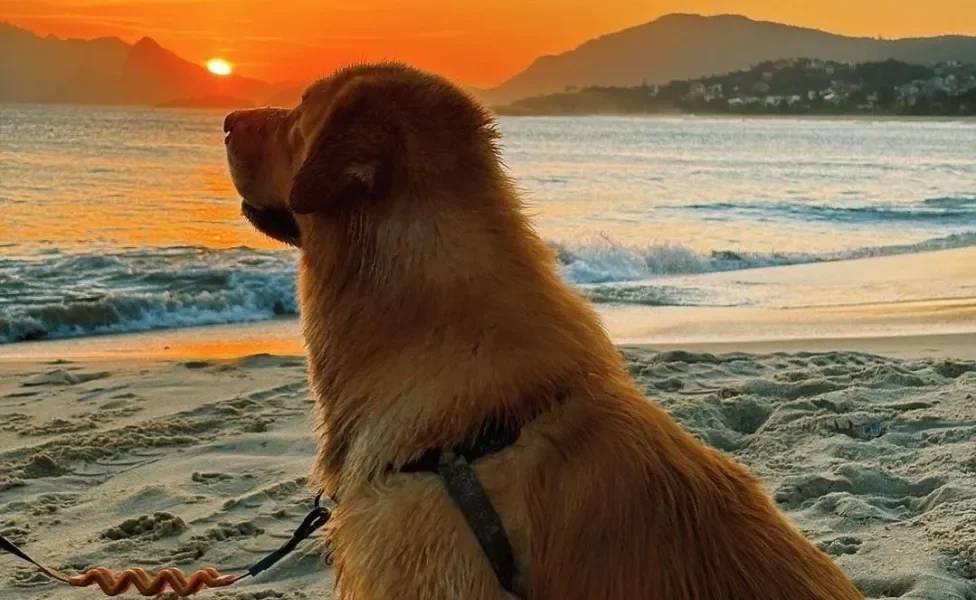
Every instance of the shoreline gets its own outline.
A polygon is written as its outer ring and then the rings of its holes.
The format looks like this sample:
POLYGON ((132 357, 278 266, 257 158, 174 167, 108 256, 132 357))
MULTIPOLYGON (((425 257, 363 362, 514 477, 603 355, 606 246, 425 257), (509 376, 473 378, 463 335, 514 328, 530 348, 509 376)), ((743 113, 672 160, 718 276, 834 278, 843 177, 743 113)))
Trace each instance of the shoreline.
MULTIPOLYGON (((281 319, 267 322, 197 327, 0 345, 0 363, 27 363, 62 360, 104 361, 234 360, 264 355, 284 357, 305 357, 298 319, 281 319)), ((971 330, 907 332, 882 335, 814 336, 723 339, 648 339, 641 336, 614 337, 614 342, 619 348, 647 351, 683 351, 716 354, 749 354, 854 352, 902 359, 945 358, 976 360, 976 324, 971 330)))

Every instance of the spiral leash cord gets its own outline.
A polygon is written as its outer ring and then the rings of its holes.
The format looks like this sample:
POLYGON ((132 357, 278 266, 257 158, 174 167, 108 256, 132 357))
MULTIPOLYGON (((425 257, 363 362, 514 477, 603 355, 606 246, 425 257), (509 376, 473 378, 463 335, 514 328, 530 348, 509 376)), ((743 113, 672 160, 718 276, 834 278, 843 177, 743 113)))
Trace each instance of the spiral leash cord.
POLYGON ((265 557, 241 575, 221 575, 216 568, 205 568, 192 573, 189 577, 178 568, 167 568, 154 575, 141 568, 126 569, 117 574, 106 568, 93 568, 80 575, 68 576, 45 566, 31 557, 6 538, 0 535, 0 550, 10 554, 33 565, 50 578, 74 587, 88 587, 96 584, 108 596, 116 596, 124 593, 134 586, 145 597, 156 596, 170 588, 181 597, 191 596, 206 588, 216 588, 229 586, 247 577, 253 577, 268 569, 290 553, 302 542, 327 523, 332 513, 321 505, 322 491, 315 497, 314 506, 289 540, 279 548, 265 557))

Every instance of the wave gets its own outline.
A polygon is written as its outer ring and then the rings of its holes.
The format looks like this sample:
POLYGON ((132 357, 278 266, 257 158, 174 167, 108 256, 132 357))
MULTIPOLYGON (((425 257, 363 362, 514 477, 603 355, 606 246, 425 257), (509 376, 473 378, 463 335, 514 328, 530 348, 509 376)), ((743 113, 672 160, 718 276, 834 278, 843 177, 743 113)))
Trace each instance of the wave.
POLYGON ((262 252, 244 248, 223 251, 198 248, 172 248, 159 251, 136 251, 104 256, 94 255, 56 256, 30 260, 0 260, 0 288, 5 291, 0 299, 0 343, 230 323, 250 322, 297 314, 294 257, 284 252, 262 252))
MULTIPOLYGON (((246 248, 219 250, 191 247, 130 251, 106 255, 65 255, 53 250, 29 259, 0 258, 0 343, 268 320, 283 316, 297 316, 295 253, 288 251, 262 251, 246 248)), ((557 254, 562 276, 595 302, 668 306, 677 305, 694 306, 709 302, 708 294, 687 283, 672 287, 664 277, 912 253, 976 245, 976 231, 934 239, 915 244, 869 248, 822 254, 758 254, 729 251, 697 252, 678 244, 637 247, 623 245, 604 235, 578 244, 550 243, 557 254)))
POLYGON ((645 281, 639 282, 623 282, 603 284, 591 284, 579 286, 582 294, 590 301, 597 304, 625 304, 651 307, 684 306, 715 306, 720 304, 714 300, 712 292, 694 285, 678 286, 667 285, 659 281, 645 281))
POLYGON ((738 215, 748 215, 763 216, 772 215, 809 221, 828 221, 834 223, 870 223, 903 222, 944 223, 958 226, 976 222, 976 198, 966 197, 945 197, 924 200, 921 204, 907 205, 840 206, 793 202, 761 203, 729 203, 693 204, 673 207, 674 210, 684 210, 734 213, 738 215))
POLYGON ((938 208, 957 209, 961 208, 970 209, 976 212, 976 197, 942 197, 938 198, 927 199, 923 201, 923 205, 938 208))
POLYGON ((728 250, 699 253, 681 245, 670 244, 635 247, 620 244, 607 236, 598 236, 585 243, 576 245, 552 244, 557 253, 561 270, 565 278, 574 284, 591 285, 644 280, 673 275, 688 275, 758 268, 909 254, 931 251, 976 246, 976 231, 930 239, 919 243, 861 248, 817 254, 801 253, 748 253, 728 250))

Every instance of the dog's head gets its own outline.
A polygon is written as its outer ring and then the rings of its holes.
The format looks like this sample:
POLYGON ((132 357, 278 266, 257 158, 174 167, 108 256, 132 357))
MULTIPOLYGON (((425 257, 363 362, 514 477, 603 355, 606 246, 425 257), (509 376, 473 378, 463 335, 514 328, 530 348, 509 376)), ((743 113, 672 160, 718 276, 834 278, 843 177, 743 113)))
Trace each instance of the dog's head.
POLYGON ((440 78, 400 64, 386 63, 349 67, 308 87, 300 104, 292 109, 265 108, 232 112, 224 121, 226 147, 231 176, 243 199, 242 212, 252 224, 267 235, 294 246, 301 246, 302 217, 333 217, 365 210, 380 209, 407 195, 418 196, 424 186, 435 181, 459 181, 495 164, 493 121, 486 111, 459 89, 440 78))

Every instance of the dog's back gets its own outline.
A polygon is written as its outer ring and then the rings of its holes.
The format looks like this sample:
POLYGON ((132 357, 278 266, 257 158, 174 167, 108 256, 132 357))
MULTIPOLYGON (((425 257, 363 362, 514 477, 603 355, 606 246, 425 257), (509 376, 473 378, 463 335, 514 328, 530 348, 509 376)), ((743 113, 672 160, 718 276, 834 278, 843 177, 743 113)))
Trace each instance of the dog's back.
MULTIPOLYGON (((537 377, 510 391, 511 413, 544 411, 527 422, 516 445, 476 462, 475 468, 511 539, 518 568, 522 594, 526 599, 691 600, 850 600, 863 598, 839 567, 794 529, 776 508, 752 474, 726 456, 696 440, 639 391, 591 310, 577 295, 553 278, 534 284, 553 287, 540 296, 556 303, 547 310, 524 304, 523 310, 534 317, 532 325, 515 313, 509 315, 535 352, 514 362, 486 340, 489 351, 469 364, 460 346, 431 350, 410 364, 434 382, 429 401, 433 406, 459 389, 454 374, 443 372, 444 361, 454 360, 462 374, 477 363, 480 379, 512 382, 512 370, 537 377)), ((413 600, 459 598, 482 600, 506 598, 471 530, 435 476, 388 474, 344 498, 335 531, 338 564, 349 599, 395 597, 413 600)), ((450 410, 445 402, 443 418, 476 422, 450 410)), ((466 404, 457 394, 450 405, 466 404)), ((389 426, 403 422, 390 414, 389 426)), ((488 384, 467 383, 478 390, 488 384)))
MULTIPOLYGON (((474 465, 512 540, 523 594, 526 599, 795 600, 853 600, 862 597, 838 566, 794 529, 768 498, 754 476, 727 456, 700 443, 640 392, 589 305, 554 274, 551 252, 519 221, 504 231, 514 238, 488 254, 498 260, 511 256, 516 264, 497 266, 462 296, 473 304, 463 309, 451 300, 428 298, 433 308, 409 338, 422 340, 425 331, 441 330, 436 343, 411 348, 409 357, 383 362, 386 373, 366 369, 372 384, 397 380, 398 394, 384 393, 390 404, 374 412, 377 427, 414 440, 398 454, 386 455, 395 463, 415 456, 425 448, 457 440, 458 432, 476 430, 491 411, 506 411, 513 419, 526 421, 517 444, 474 465), (442 439, 423 428, 407 427, 418 411, 430 416, 442 439), (395 361, 411 371, 389 370, 395 361), (404 380, 424 391, 406 390, 404 380), (456 306, 436 309, 441 300, 456 306)), ((435 477, 388 473, 375 485, 354 486, 364 493, 345 497, 336 530, 338 562, 346 587, 362 591, 347 598, 380 598, 396 588, 398 598, 506 598, 466 522, 435 477)), ((359 452, 373 454, 384 444, 369 439, 346 454, 345 468, 354 470, 359 452)), ((379 323, 383 315, 365 313, 368 303, 357 306, 362 324, 379 323)), ((319 379, 336 378, 325 364, 319 379)), ((390 343, 389 336, 375 339, 379 348, 390 343)), ((350 333, 350 343, 364 338, 350 333)))
MULTIPOLYGON (((690 600, 851 600, 863 597, 838 566, 800 534, 777 509, 752 473, 719 451, 707 447, 681 428, 667 413, 642 394, 587 302, 560 279, 546 277, 544 272, 534 282, 522 281, 540 292, 537 300, 548 308, 527 306, 529 313, 550 315, 548 321, 525 327, 526 337, 549 336, 536 352, 532 369, 546 375, 552 400, 548 412, 530 422, 510 457, 486 464, 481 472, 499 501, 503 519, 514 528, 526 597, 541 599, 580 598, 690 600), (559 365, 569 358, 575 366, 564 372, 559 365)), ((540 239, 525 235, 526 255, 543 255, 540 239)))
POLYGON ((547 436, 552 446, 538 466, 536 497, 526 504, 532 513, 533 538, 527 598, 575 598, 699 600, 837 600, 863 597, 834 563, 788 524, 763 491, 752 474, 717 451, 704 447, 680 428, 663 411, 643 398, 626 375, 619 373, 614 377, 591 380, 576 391, 579 407, 566 409, 561 426, 547 436))

